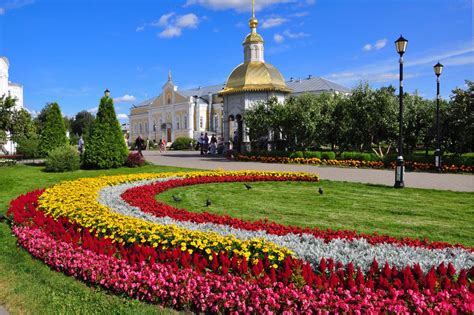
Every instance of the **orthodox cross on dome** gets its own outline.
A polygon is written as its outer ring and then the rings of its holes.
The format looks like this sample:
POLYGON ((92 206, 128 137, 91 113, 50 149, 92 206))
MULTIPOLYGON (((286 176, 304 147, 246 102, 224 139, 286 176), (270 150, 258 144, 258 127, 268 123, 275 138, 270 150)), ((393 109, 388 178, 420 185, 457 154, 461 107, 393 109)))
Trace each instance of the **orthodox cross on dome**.
POLYGON ((256 28, 258 24, 258 21, 255 16, 255 0, 252 0, 252 16, 250 20, 249 21, 249 27, 251 28, 252 32, 252 33, 256 33, 256 28))
POLYGON ((171 82, 172 81, 172 77, 171 70, 169 70, 168 75, 168 81, 171 82))
POLYGON ((255 17, 255 0, 252 0, 252 17, 255 17))

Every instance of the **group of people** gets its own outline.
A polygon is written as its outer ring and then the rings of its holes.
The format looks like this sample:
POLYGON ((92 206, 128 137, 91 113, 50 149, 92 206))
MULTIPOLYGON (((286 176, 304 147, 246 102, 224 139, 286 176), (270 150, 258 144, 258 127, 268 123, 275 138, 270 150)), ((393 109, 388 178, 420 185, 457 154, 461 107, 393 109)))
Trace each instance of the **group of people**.
MULTIPOLYGON (((136 138, 135 143, 135 147, 138 152, 143 157, 142 150, 148 148, 149 144, 148 139, 146 146, 144 140, 140 135, 136 138)), ((160 139, 158 143, 159 149, 161 153, 166 152, 166 146, 167 144, 165 139, 160 139)))
POLYGON ((210 154, 214 155, 217 154, 217 139, 215 135, 213 134, 211 138, 209 138, 207 133, 201 133, 200 137, 198 138, 197 147, 199 150, 200 148, 200 154, 202 155, 206 154, 210 154))

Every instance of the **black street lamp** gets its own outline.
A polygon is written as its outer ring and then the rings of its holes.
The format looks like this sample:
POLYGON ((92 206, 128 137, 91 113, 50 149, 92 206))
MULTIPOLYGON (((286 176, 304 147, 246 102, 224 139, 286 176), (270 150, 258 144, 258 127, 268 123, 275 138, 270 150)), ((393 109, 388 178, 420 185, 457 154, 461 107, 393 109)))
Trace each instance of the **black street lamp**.
POLYGON ((401 36, 395 42, 396 49, 400 56, 399 62, 400 66, 399 83, 399 129, 398 150, 398 154, 396 163, 395 176, 395 188, 404 188, 404 170, 403 147, 403 55, 406 51, 408 40, 407 40, 401 36))
POLYGON ((440 147, 440 126, 439 122, 440 110, 439 106, 440 98, 440 76, 442 72, 444 66, 438 62, 435 66, 434 64, 434 70, 437 77, 437 90, 436 99, 437 103, 436 112, 436 122, 437 138, 436 142, 435 159, 435 165, 436 171, 441 172, 442 168, 441 167, 441 156, 442 158, 440 147))
POLYGON ((104 92, 105 97, 109 98, 108 97, 110 96, 110 92, 107 88, 104 92))

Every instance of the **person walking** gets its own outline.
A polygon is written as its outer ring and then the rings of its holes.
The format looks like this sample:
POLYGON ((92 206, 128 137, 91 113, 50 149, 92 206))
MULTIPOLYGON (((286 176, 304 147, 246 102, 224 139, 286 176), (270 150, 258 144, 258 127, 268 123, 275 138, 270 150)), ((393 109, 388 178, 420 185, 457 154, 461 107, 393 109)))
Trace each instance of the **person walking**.
POLYGON ((204 148, 204 135, 202 132, 198 140, 198 144, 200 148, 200 154, 203 155, 204 155, 203 146, 204 148))
POLYGON ((139 155, 143 157, 142 151, 143 147, 144 141, 141 137, 140 135, 136 138, 135 143, 135 145, 137 150, 139 154, 139 155))
POLYGON ((205 133, 204 140, 204 153, 207 154, 208 154, 209 148, 209 138, 207 133, 205 133))
POLYGON ((210 151, 211 155, 215 155, 217 152, 217 137, 216 139, 215 135, 212 135, 210 142, 211 142, 210 147, 210 151))
POLYGON ((78 150, 81 157, 81 159, 84 152, 84 144, 85 144, 82 136, 81 135, 78 141, 78 150))

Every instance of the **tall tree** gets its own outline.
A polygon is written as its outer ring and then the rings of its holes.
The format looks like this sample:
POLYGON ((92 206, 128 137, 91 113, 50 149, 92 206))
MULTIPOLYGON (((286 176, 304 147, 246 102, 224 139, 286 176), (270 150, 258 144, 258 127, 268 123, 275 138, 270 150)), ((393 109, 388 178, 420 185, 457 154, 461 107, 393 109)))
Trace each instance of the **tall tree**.
POLYGON ((74 118, 70 120, 70 129, 72 133, 78 136, 82 136, 87 139, 91 132, 92 126, 93 123, 95 118, 94 115, 87 111, 81 111, 76 114, 74 118))
POLYGON ((92 127, 92 131, 90 136, 85 144, 84 164, 86 167, 103 169, 119 167, 125 163, 128 155, 128 151, 114 107, 112 98, 105 96, 101 99, 97 115, 92 127))
POLYGON ((45 121, 42 127, 40 134, 40 143, 39 147, 42 155, 45 155, 52 150, 58 147, 68 145, 68 140, 66 134, 66 130, 61 112, 59 105, 55 102, 54 102, 47 105, 47 110, 45 113, 45 121))
POLYGON ((466 89, 458 88, 454 89, 452 92, 451 100, 447 110, 445 121, 444 135, 447 139, 449 150, 457 153, 474 152, 474 82, 472 81, 466 80, 466 89))
POLYGON ((12 113, 12 125, 10 129, 11 136, 13 141, 18 142, 22 139, 36 136, 36 128, 34 124, 30 113, 24 109, 16 110, 12 113))

